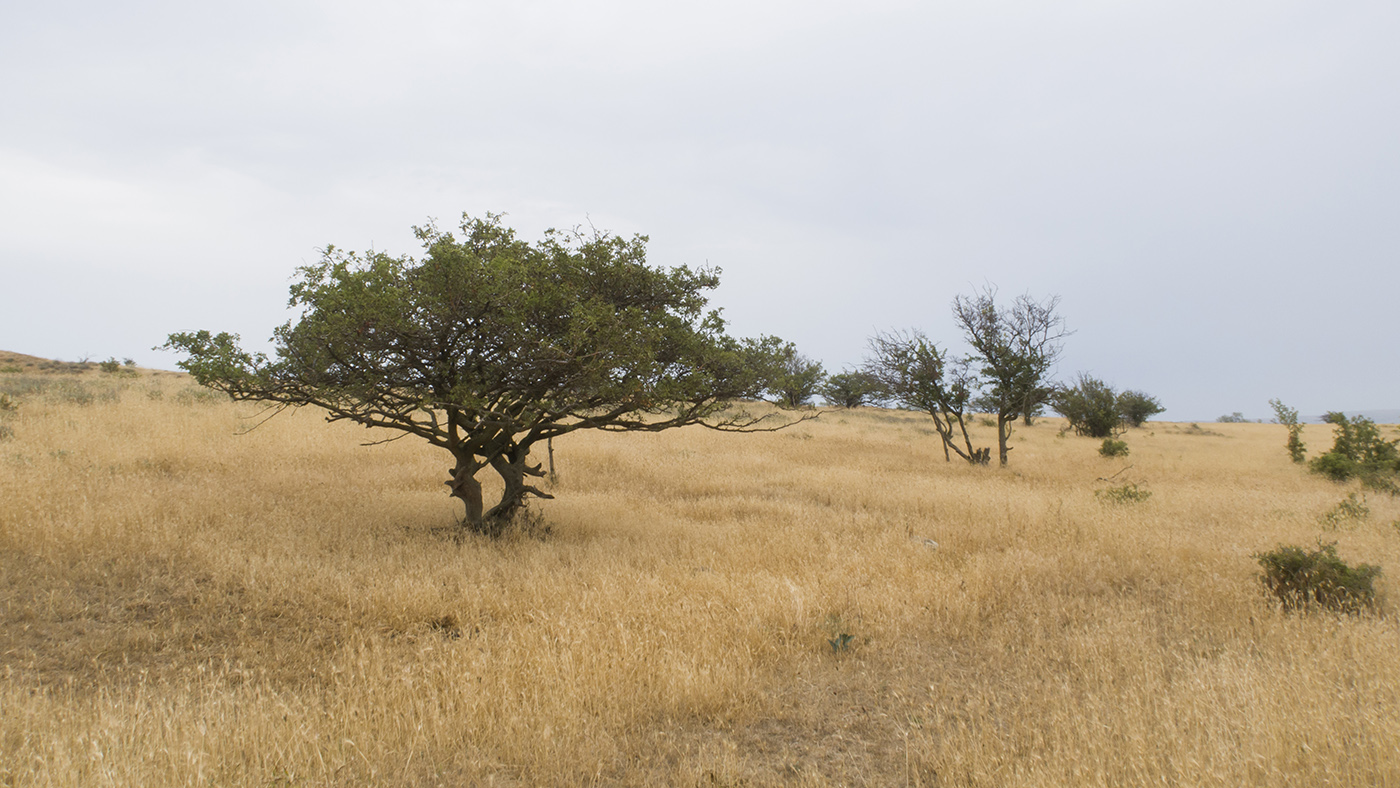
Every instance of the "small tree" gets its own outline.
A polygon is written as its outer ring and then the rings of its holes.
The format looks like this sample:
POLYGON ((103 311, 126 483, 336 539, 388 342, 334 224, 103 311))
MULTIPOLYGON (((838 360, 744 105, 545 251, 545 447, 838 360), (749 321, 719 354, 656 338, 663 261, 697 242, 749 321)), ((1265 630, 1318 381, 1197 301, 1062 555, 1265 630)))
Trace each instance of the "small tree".
POLYGON ((781 346, 776 370, 772 376, 771 393, 780 403, 789 408, 798 408, 808 405, 820 391, 827 377, 822 364, 799 353, 794 345, 788 343, 781 346))
POLYGON ((958 296, 954 302, 954 316, 980 365, 981 379, 995 408, 998 432, 999 463, 1004 466, 1008 463, 1009 440, 1014 422, 1045 401, 1049 373, 1062 351, 1062 339, 1070 333, 1064 327, 1064 320, 1057 314, 1058 296, 1037 302, 1028 295, 1018 296, 1007 309, 996 304, 996 289, 985 289, 970 297, 958 296))
POLYGON ((1118 432, 1123 420, 1119 397, 1110 386, 1086 373, 1079 373, 1074 385, 1058 389, 1051 403, 1052 408, 1066 419, 1078 435, 1096 438, 1110 438, 1118 432))
POLYGON ((1294 463, 1303 463, 1306 459, 1305 445, 1301 438, 1303 427, 1299 420, 1298 410, 1285 406, 1279 399, 1272 399, 1268 402, 1274 410, 1276 423, 1286 426, 1288 433, 1287 449, 1294 463))
POLYGON ((1248 423, 1248 419, 1244 416, 1242 412, 1233 412, 1232 414, 1219 416, 1216 420, 1217 423, 1248 423))
POLYGON ((821 395, 832 405, 844 408, 856 408, 866 404, 880 401, 884 397, 880 381, 867 372, 857 370, 835 374, 827 379, 821 390, 821 395))
POLYGON ((930 414, 944 446, 946 461, 951 461, 951 452, 972 464, 986 464, 990 458, 990 448, 973 448, 965 419, 970 401, 977 388, 977 381, 967 358, 950 358, 947 351, 940 348, 918 330, 902 332, 878 333, 869 340, 870 355, 866 358, 864 370, 879 382, 889 399, 898 405, 930 414), (961 446, 955 438, 955 428, 961 439, 961 446))
POLYGON ((164 347, 189 356, 178 364, 202 383, 239 400, 265 401, 278 407, 312 405, 325 409, 328 421, 346 420, 370 427, 416 436, 451 454, 454 464, 447 486, 466 505, 465 528, 499 536, 530 496, 551 497, 527 482, 546 473, 528 458, 533 445, 576 430, 659 431, 695 423, 726 430, 773 429, 730 403, 773 388, 769 376, 790 347, 776 339, 741 340, 728 337, 718 312, 706 310, 705 291, 718 285, 717 271, 653 268, 645 262, 645 238, 548 231, 538 244, 525 243, 489 213, 485 220, 463 216, 460 238, 431 226, 415 229, 426 253, 421 261, 374 252, 359 255, 328 247, 319 263, 301 268, 290 299, 302 316, 275 330, 276 359, 242 351, 234 334, 173 333, 164 347), (499 503, 485 510, 479 472, 489 466, 505 483, 499 503))
POLYGON ((1158 400, 1140 391, 1125 391, 1118 395, 1117 403, 1122 422, 1133 428, 1140 428, 1147 419, 1164 411, 1164 409, 1158 400))

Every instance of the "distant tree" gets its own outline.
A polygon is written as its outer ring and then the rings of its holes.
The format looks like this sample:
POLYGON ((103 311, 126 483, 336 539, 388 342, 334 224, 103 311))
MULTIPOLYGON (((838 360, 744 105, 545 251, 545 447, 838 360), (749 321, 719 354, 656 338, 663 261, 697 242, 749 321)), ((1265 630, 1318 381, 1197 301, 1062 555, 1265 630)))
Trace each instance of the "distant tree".
POLYGON ((968 358, 952 357, 918 330, 901 332, 878 333, 869 340, 869 354, 865 360, 864 371, 877 380, 888 398, 897 405, 929 414, 943 443, 946 461, 951 461, 951 452, 972 464, 987 464, 990 458, 990 448, 973 448, 966 422, 969 404, 978 386, 968 358))
POLYGON ((1287 449, 1294 463, 1303 463, 1306 459, 1305 445, 1301 438, 1303 427, 1299 420, 1298 410, 1288 407, 1278 399, 1271 399, 1269 403, 1275 412, 1275 421, 1287 427, 1288 434, 1287 449))
POLYGON ((344 420, 401 433, 418 437, 452 455, 451 494, 466 504, 465 529, 500 536, 529 496, 552 497, 527 482, 545 472, 528 458, 534 445, 576 430, 658 431, 697 423, 725 431, 780 427, 731 404, 773 388, 769 375, 790 347, 777 339, 743 340, 728 337, 718 312, 707 310, 704 292, 718 285, 717 271, 655 268, 646 264, 645 238, 549 231, 536 245, 521 241, 492 214, 481 220, 463 216, 460 238, 431 226, 415 229, 426 253, 421 260, 372 252, 360 255, 328 247, 319 263, 301 268, 290 297, 301 316, 275 330, 276 359, 240 350, 237 335, 204 331, 171 334, 164 348, 188 355, 179 365, 202 383, 239 400, 265 401, 278 407, 312 405, 325 409, 328 421, 344 420), (485 510, 479 472, 489 466, 504 482, 500 502, 485 510))
POLYGON ((813 360, 799 353, 794 345, 786 342, 779 350, 777 367, 772 377, 771 392, 785 407, 796 408, 808 405, 821 390, 827 376, 821 363, 813 360))
POLYGON ((1106 383, 1086 373, 1080 373, 1072 386, 1065 386, 1057 390, 1051 402, 1051 408, 1065 418, 1078 435, 1096 438, 1110 438, 1118 432, 1123 421, 1119 395, 1106 383))
POLYGON ((1028 295, 1018 296, 1007 309, 996 304, 996 290, 989 288, 969 296, 957 296, 954 302, 954 316, 980 365, 980 377, 992 404, 997 419, 999 459, 1001 465, 1007 465, 1010 448, 1008 444, 1014 422, 1046 401, 1050 372, 1061 353, 1063 338, 1069 334, 1057 312, 1058 296, 1037 302, 1028 295))
POLYGON ((879 380, 867 372, 858 370, 839 373, 828 377, 821 390, 821 395, 832 405, 844 408, 853 408, 880 401, 883 396, 883 390, 879 380))
POLYGON ((1248 423, 1248 419, 1240 412, 1235 412, 1228 415, 1222 415, 1216 419, 1216 423, 1248 423))
POLYGON ((1140 391, 1124 391, 1118 395, 1117 403, 1119 413, 1124 423, 1133 428, 1140 428, 1147 419, 1164 411, 1164 409, 1158 400, 1140 391))

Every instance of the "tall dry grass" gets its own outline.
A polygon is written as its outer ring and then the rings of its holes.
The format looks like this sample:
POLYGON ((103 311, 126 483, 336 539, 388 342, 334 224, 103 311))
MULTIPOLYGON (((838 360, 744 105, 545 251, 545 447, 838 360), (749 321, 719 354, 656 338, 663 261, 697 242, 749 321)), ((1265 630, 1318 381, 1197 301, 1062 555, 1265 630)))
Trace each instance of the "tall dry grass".
MULTIPOLYGON (((558 498, 535 506, 552 531, 544 538, 456 539, 445 457, 409 439, 369 449, 356 444, 380 435, 324 422, 311 410, 285 413, 249 433, 257 409, 196 396, 179 375, 110 381, 90 375, 82 381, 115 392, 86 402, 49 390, 29 391, 3 420, 13 435, 0 443, 0 785, 990 785, 1400 785, 1400 641, 1395 616, 1284 615, 1261 593, 1253 554, 1280 544, 1336 540, 1344 558, 1382 564, 1392 598, 1400 563, 1397 502, 1371 494, 1369 519, 1329 524, 1324 515, 1350 492, 1289 463, 1281 426, 1152 424, 1127 436, 1131 457, 1103 460, 1096 441, 1060 435, 1054 419, 1016 432, 1010 469, 946 464, 927 420, 894 411, 835 412, 781 433, 737 436, 692 429, 652 435, 577 434, 556 442, 558 498), (1130 482, 1153 493, 1146 502, 1112 505, 1094 491, 1130 482)), ((1309 427, 1305 439, 1314 450, 1328 446, 1328 427, 1309 427)))

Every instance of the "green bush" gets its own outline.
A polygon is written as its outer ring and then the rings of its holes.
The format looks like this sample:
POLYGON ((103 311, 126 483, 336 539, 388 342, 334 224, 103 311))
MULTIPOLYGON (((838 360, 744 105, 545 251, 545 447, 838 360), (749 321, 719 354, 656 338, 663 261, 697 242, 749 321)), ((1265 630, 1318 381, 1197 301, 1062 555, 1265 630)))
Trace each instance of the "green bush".
POLYGON ((1324 416, 1324 421, 1335 425, 1333 449, 1310 461, 1311 470, 1337 481, 1345 481, 1354 477, 1359 479, 1365 486, 1394 495, 1400 494, 1395 475, 1400 474, 1400 439, 1387 439, 1382 437, 1379 429, 1370 419, 1363 417, 1350 418, 1339 412, 1330 412, 1324 416))
POLYGON ((1104 457, 1116 457, 1127 456, 1129 453, 1129 448, 1126 442, 1112 438, 1105 438, 1099 450, 1100 455, 1104 457))
POLYGON ((1123 391, 1117 398, 1118 410, 1123 422, 1132 428, 1139 428, 1147 419, 1164 411, 1163 407, 1158 400, 1140 391, 1123 391))
POLYGON ((869 373, 860 371, 837 373, 828 377, 822 386, 820 392, 827 402, 837 407, 854 408, 882 400, 885 396, 879 380, 869 373))
POLYGON ((1332 530, 1344 525, 1363 521, 1369 517, 1370 509, 1364 496, 1358 498, 1357 494, 1353 492, 1322 516, 1322 521, 1325 528, 1332 530))
POLYGON ((1380 567, 1367 564, 1351 566, 1337 556, 1334 543, 1325 543, 1311 551, 1299 546, 1279 546, 1276 550, 1255 556, 1263 570, 1261 579, 1266 588, 1289 610, 1324 608, 1350 612, 1373 607, 1376 599, 1374 582, 1382 573, 1380 567))
POLYGON ((1306 459, 1305 445, 1300 437, 1304 426, 1300 423, 1297 410, 1286 406, 1280 399, 1272 399, 1268 402, 1274 410, 1276 422, 1287 427, 1289 437, 1286 445, 1291 458, 1296 463, 1303 463, 1306 459))
POLYGON ((1095 496, 1102 502, 1122 505, 1127 504, 1144 502, 1151 497, 1152 491, 1140 489, 1136 483, 1130 483, 1119 487, 1113 487, 1095 491, 1095 496))
POLYGON ((1248 423, 1248 419, 1240 412, 1233 412, 1232 414, 1219 416, 1216 420, 1217 423, 1248 423))
POLYGON ((1066 419, 1078 435, 1096 438, 1109 438, 1121 427, 1122 417, 1119 410, 1117 394, 1104 382, 1084 373, 1080 373, 1074 385, 1060 388, 1051 396, 1050 407, 1066 419))

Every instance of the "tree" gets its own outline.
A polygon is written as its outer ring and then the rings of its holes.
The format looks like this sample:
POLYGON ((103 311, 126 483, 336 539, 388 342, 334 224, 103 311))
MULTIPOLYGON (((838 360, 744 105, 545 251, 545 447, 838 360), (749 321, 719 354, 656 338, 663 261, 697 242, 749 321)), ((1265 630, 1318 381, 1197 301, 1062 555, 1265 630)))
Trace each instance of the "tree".
POLYGON ((839 373, 828 377, 820 392, 824 399, 832 405, 844 408, 856 408, 866 404, 880 401, 883 397, 883 389, 879 380, 865 371, 858 370, 839 373))
POLYGON ((1078 435, 1096 438, 1110 438, 1119 431, 1123 418, 1120 406, 1121 399, 1108 384, 1086 373, 1079 373, 1074 385, 1058 388, 1053 398, 1051 407, 1068 421, 1078 435))
POLYGON ((997 417, 999 460, 1001 466, 1008 464, 1009 442, 1013 424, 1045 400, 1049 374, 1061 352, 1063 338, 1070 333, 1064 327, 1064 320, 1057 314, 1058 296, 1037 302, 1028 295, 1018 296, 1009 308, 1003 309, 996 304, 996 289, 988 288, 969 297, 958 295, 954 302, 954 316, 981 367, 980 374, 997 417))
POLYGON ((1278 399, 1271 399, 1269 403, 1275 412, 1275 421, 1287 427, 1288 433, 1287 449, 1294 463, 1303 463, 1306 459, 1305 445, 1301 438, 1303 427, 1299 420, 1298 410, 1287 406, 1278 399))
POLYGON ((777 367, 772 376, 770 393, 786 407, 795 409, 809 404, 814 396, 818 394, 827 377, 822 364, 799 353, 794 345, 787 343, 780 348, 777 367))
POLYGON ((447 486, 466 506, 464 528, 498 537, 530 497, 551 498, 528 481, 545 473, 528 459, 533 445, 577 430, 658 431, 697 423, 725 431, 781 428, 730 404, 763 392, 786 344, 776 339, 742 340, 729 337, 717 311, 706 311, 705 292, 718 284, 718 270, 650 267, 645 260, 645 238, 549 231, 536 245, 522 241, 490 213, 482 220, 463 215, 460 239, 431 225, 414 229, 425 250, 421 260, 372 252, 355 255, 328 246, 318 264, 303 267, 291 289, 291 303, 302 315, 275 330, 275 359, 241 350, 236 335, 204 331, 171 334, 164 348, 188 354, 179 364, 200 382, 240 400, 263 401, 278 407, 312 405, 325 409, 328 419, 387 429, 421 438, 451 454, 454 464, 447 486), (500 501, 486 511, 478 473, 489 466, 505 483, 500 501))
POLYGON ((1148 395, 1142 391, 1125 391, 1118 395, 1118 410, 1123 422, 1133 428, 1140 428, 1147 419, 1164 411, 1163 407, 1157 399, 1148 395))
POLYGON ((864 371, 878 381, 885 393, 896 404, 930 414, 944 445, 945 460, 951 461, 950 450, 972 464, 986 464, 990 458, 990 448, 975 449, 972 445, 965 419, 970 401, 979 387, 968 358, 950 358, 947 351, 940 348, 918 330, 902 332, 878 333, 869 340, 870 355, 866 358, 864 371), (954 432, 955 425, 963 442, 959 447, 954 432))

